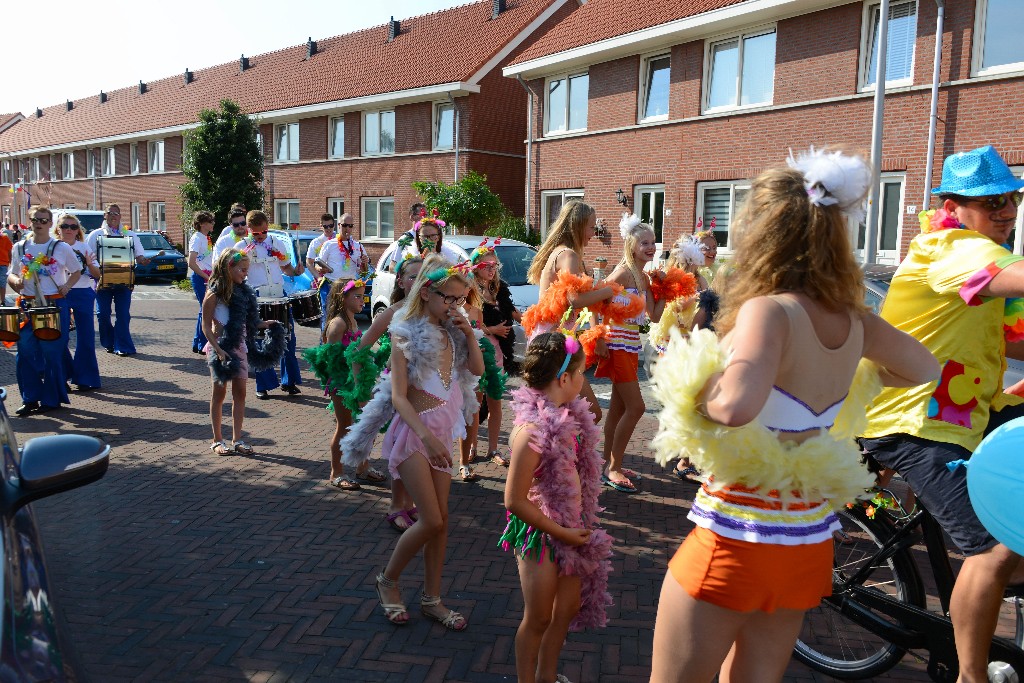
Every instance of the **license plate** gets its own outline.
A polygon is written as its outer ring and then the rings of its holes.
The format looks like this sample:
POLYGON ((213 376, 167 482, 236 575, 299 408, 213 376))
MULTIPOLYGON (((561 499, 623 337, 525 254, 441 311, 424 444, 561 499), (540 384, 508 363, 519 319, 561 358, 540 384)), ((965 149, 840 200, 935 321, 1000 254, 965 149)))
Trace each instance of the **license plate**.
POLYGON ((159 265, 155 268, 158 270, 170 270, 174 269, 175 266, 172 264, 167 264, 163 265, 159 265))
POLYGON ((364 305, 368 305, 370 301, 370 297, 368 295, 364 295, 364 305))

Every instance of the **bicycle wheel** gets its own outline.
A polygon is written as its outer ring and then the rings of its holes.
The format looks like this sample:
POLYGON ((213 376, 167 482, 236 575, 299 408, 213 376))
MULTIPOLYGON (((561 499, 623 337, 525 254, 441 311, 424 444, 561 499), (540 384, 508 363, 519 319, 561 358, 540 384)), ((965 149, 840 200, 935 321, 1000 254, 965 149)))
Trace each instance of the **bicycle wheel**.
MULTIPOLYGON (((807 612, 801 633, 794 650, 794 656, 801 662, 818 671, 840 679, 862 679, 879 675, 896 665, 905 654, 904 650, 845 617, 827 598, 816 608, 807 612)), ((848 579, 870 561, 883 543, 895 533, 892 523, 880 510, 876 519, 868 518, 861 507, 837 511, 842 527, 843 540, 835 542, 833 580, 837 596, 848 579)), ((913 605, 924 606, 924 598, 919 573, 907 550, 895 554, 892 558, 873 567, 861 585, 881 592, 913 605)))

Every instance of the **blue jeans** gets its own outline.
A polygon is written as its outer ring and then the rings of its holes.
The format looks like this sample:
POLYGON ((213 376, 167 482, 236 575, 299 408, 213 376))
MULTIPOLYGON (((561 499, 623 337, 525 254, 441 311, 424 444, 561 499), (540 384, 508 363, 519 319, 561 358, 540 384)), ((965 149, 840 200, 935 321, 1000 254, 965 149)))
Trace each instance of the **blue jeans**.
POLYGON ((194 292, 200 307, 195 330, 194 338, 192 344, 193 351, 201 351, 208 342, 202 330, 202 304, 207 288, 207 283, 204 278, 193 272, 190 277, 194 292))
POLYGON ((33 334, 31 323, 22 328, 17 346, 16 363, 16 375, 20 393, 24 403, 37 402, 45 406, 57 407, 64 403, 69 403, 65 380, 63 355, 67 347, 70 321, 67 299, 48 300, 48 304, 59 308, 61 336, 54 341, 43 341, 33 334))
POLYGON ((257 391, 268 391, 282 385, 286 386, 302 384, 299 367, 296 356, 296 340, 294 328, 294 321, 289 310, 289 335, 288 344, 281 360, 281 379, 279 383, 276 369, 271 368, 265 371, 255 373, 257 391))
POLYGON ((99 288, 96 293, 98 323, 100 342, 103 347, 109 351, 116 351, 128 354, 134 354, 136 349, 132 340, 129 328, 131 316, 130 310, 132 291, 126 284, 99 288), (111 324, 111 306, 112 302, 117 321, 111 324))
POLYGON ((101 383, 96 354, 94 313, 96 297, 95 291, 91 287, 87 288, 72 288, 65 298, 76 325, 76 347, 73 359, 69 348, 65 346, 64 354, 65 374, 69 381, 81 387, 99 388, 101 383))
POLYGON ((321 308, 321 332, 323 333, 325 329, 327 320, 327 305, 329 294, 333 282, 325 278, 321 282, 318 293, 319 293, 321 308))

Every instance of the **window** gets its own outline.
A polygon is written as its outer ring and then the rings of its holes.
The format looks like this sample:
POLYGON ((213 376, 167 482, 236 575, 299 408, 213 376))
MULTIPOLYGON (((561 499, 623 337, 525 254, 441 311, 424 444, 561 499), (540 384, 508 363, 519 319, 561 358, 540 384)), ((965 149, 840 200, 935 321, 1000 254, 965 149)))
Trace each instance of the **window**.
POLYGON ((728 251, 731 242, 730 229, 740 207, 750 188, 750 181, 734 181, 730 182, 698 183, 697 202, 697 218, 703 221, 703 229, 713 231, 720 248, 728 251))
MULTIPOLYGON (((916 38, 916 0, 898 0, 890 3, 888 25, 886 71, 886 87, 911 85, 915 42, 916 38)), ((862 66, 863 88, 872 89, 875 85, 877 77, 876 71, 878 54, 878 36, 880 25, 880 3, 874 2, 866 5, 865 28, 866 33, 865 48, 862 52, 866 61, 862 66)))
POLYGON ((130 174, 134 175, 139 173, 138 143, 131 143, 130 148, 130 174))
POLYGON ((275 126, 275 158, 276 162, 299 161, 299 123, 288 123, 286 124, 280 124, 275 126))
POLYGON ((435 105, 434 116, 434 126, 433 147, 436 149, 451 149, 454 145, 454 122, 455 116, 454 105, 450 102, 446 103, 439 103, 435 105))
POLYGON ((395 111, 377 111, 375 112, 367 112, 364 117, 364 154, 393 154, 395 150, 395 111))
POLYGON ((275 200, 275 222, 279 225, 285 227, 298 228, 300 223, 299 200, 275 200))
POLYGON ((367 239, 392 240, 394 235, 394 197, 367 197, 362 199, 362 236, 367 239))
POLYGON ((160 172, 164 171, 164 140, 148 141, 147 149, 148 155, 148 168, 149 172, 160 172))
POLYGON ((1024 43, 1019 38, 1017 24, 1021 9, 1019 0, 979 0, 977 4, 977 14, 974 33, 975 71, 982 74, 1024 70, 1024 43))
POLYGON ((711 43, 708 48, 706 78, 707 86, 705 111, 750 106, 771 104, 773 99, 776 44, 776 35, 774 27, 766 30, 752 31, 711 43))
POLYGON ((670 55, 660 55, 642 60, 641 82, 640 121, 663 120, 668 118, 670 75, 670 55))
POLYGON ((101 157, 102 165, 101 172, 103 176, 111 176, 115 175, 115 152, 114 148, 103 148, 101 151, 101 157))
MULTIPOLYGON (((899 263, 898 255, 900 240, 900 233, 902 228, 904 175, 883 174, 880 183, 879 201, 880 207, 879 226, 876 247, 876 263, 895 265, 899 263)), ((856 252, 863 261, 865 245, 866 227, 865 223, 859 223, 856 252)), ((867 202, 865 202, 865 217, 867 214, 867 202)))
POLYGON ((345 202, 343 198, 327 198, 327 212, 333 215, 339 222, 341 217, 345 212, 345 202))
POLYGON ((86 149, 87 177, 92 178, 96 176, 96 161, 94 151, 93 149, 86 149))
POLYGON ((643 185, 634 187, 634 205, 636 213, 644 223, 651 225, 655 232, 655 241, 660 245, 663 241, 664 206, 665 190, 664 185, 643 185))
POLYGON ((137 231, 141 229, 141 204, 134 201, 131 205, 131 228, 133 231, 137 231))
MULTIPOLYGON (((1018 211, 1014 229, 1013 229, 1007 242, 1011 251, 1015 254, 1021 255, 1024 251, 1024 245, 1017 235, 1022 235, 1022 228, 1024 228, 1024 212, 1018 211)), ((1020 166, 1014 166, 1010 169, 1014 175, 1019 178, 1024 178, 1024 167, 1020 166)))
POLYGON ((547 83, 545 109, 545 134, 586 130, 589 86, 589 73, 566 76, 549 79, 547 83))
POLYGON ((62 177, 66 180, 74 179, 74 152, 67 153, 62 153, 62 177))
POLYGON ((12 176, 12 165, 10 160, 0 161, 0 184, 9 185, 13 183, 12 176))
POLYGON ((29 170, 28 174, 29 178, 29 182, 34 183, 39 181, 40 177, 40 159, 37 157, 29 159, 29 170))
POLYGON ((579 199, 583 199, 584 193, 582 189, 546 191, 541 193, 541 232, 542 240, 546 237, 548 229, 557 217, 563 204, 568 200, 574 198, 579 199))
POLYGON ((345 154, 344 125, 344 116, 334 117, 329 120, 329 146, 331 158, 343 158, 345 154))
POLYGON ((149 202, 149 229, 156 231, 166 231, 166 223, 165 202, 149 202))
POLYGON ((49 157, 49 168, 48 172, 47 179, 51 181, 57 179, 56 160, 56 155, 52 153, 49 157))

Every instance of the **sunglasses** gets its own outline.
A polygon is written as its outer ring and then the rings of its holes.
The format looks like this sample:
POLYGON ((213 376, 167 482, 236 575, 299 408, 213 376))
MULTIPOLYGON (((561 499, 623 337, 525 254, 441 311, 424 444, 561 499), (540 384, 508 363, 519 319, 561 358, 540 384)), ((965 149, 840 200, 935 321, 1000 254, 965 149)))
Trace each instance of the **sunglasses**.
POLYGON ((335 223, 330 223, 332 224, 326 224, 322 225, 322 228, 325 229, 333 230, 337 227, 335 223))
POLYGON ((1024 194, 1017 192, 1013 192, 1006 194, 979 197, 963 197, 968 202, 981 204, 984 208, 990 211, 997 211, 1001 210, 1006 206, 1008 202, 1012 202, 1015 207, 1019 207, 1024 199, 1024 194))
POLYGON ((346 228, 353 228, 355 224, 351 223, 343 223, 342 222, 341 227, 346 228))
POLYGON ((492 262, 488 262, 480 265, 478 269, 485 270, 491 270, 500 269, 500 264, 492 262))
POLYGON ((232 222, 231 225, 232 228, 242 227, 246 225, 246 224, 245 220, 241 222, 232 222))
POLYGON ((30 218, 30 222, 34 224, 46 224, 50 223, 52 219, 48 218, 30 218))
POLYGON ((450 306, 454 305, 461 306, 466 303, 467 297, 465 296, 460 297, 452 295, 446 295, 439 291, 434 290, 433 293, 441 297, 446 305, 450 306))
POLYGON ((59 227, 64 230, 78 230, 78 226, 74 224, 64 224, 59 227))
POLYGON ((266 236, 268 233, 268 231, 252 231, 251 235, 256 236, 266 236))

